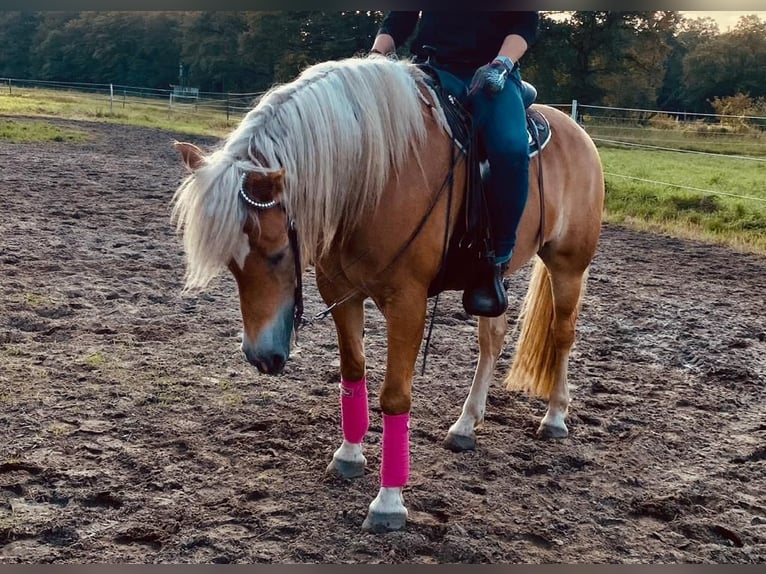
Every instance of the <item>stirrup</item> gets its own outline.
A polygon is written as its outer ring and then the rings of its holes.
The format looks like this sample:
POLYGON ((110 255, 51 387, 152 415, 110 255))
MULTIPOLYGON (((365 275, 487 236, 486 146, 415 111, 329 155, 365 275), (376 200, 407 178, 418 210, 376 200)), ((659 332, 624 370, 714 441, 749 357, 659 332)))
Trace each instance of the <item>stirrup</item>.
POLYGON ((488 317, 496 317, 502 315, 508 307, 508 302, 503 279, 503 269, 506 265, 492 264, 485 272, 477 283, 464 290, 462 298, 462 303, 466 312, 472 315, 488 317))

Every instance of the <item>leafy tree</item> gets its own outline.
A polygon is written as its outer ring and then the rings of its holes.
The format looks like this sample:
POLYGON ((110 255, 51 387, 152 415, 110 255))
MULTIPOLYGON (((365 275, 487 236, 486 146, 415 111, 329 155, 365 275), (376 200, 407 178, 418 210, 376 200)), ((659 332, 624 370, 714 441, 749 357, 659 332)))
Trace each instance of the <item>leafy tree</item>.
POLYGON ((252 64, 257 67, 257 89, 265 89, 273 83, 289 81, 307 66, 322 61, 347 57, 366 51, 371 45, 382 18, 382 13, 357 11, 337 12, 322 12, 294 11, 290 12, 258 12, 246 14, 248 28, 240 37, 240 53, 257 55, 252 64))
POLYGON ((610 106, 640 108, 655 108, 667 71, 666 64, 672 48, 672 42, 681 19, 678 13, 672 11, 626 13, 625 19, 617 29, 618 38, 614 48, 616 52, 612 59, 612 66, 605 66, 605 71, 598 79, 598 83, 605 91, 601 104, 610 106))
POLYGON ((122 84, 139 86, 167 88, 177 68, 179 50, 176 40, 177 20, 168 14, 128 12, 84 12, 72 17, 56 18, 38 31, 34 57, 39 64, 37 77, 50 80, 122 84))
POLYGON ((685 109, 687 105, 684 83, 684 59, 688 52, 701 43, 719 34, 717 23, 711 18, 682 18, 679 23, 677 33, 667 39, 670 52, 666 59, 664 80, 658 96, 657 103, 658 108, 665 110, 674 111, 685 109))
POLYGON ((309 13, 301 10, 291 12, 252 12, 246 14, 247 27, 239 40, 239 52, 241 57, 249 59, 249 64, 256 79, 255 89, 262 90, 266 89, 276 82, 290 81, 306 62, 306 57, 303 46, 304 23, 309 13))
POLYGON ((695 45, 683 59, 685 99, 688 108, 693 111, 711 111, 711 101, 715 98, 721 98, 739 93, 755 98, 766 96, 766 24, 753 15, 741 19, 732 32, 706 37, 695 45))
POLYGON ((247 28, 245 16, 240 12, 197 12, 188 14, 182 26, 182 62, 189 67, 189 76, 191 84, 199 87, 204 91, 243 91, 245 87, 241 74, 250 64, 239 57, 239 37, 247 28))
POLYGON ((540 30, 538 39, 523 58, 521 72, 524 79, 534 84, 538 92, 538 100, 547 103, 565 103, 571 101, 572 97, 573 73, 576 63, 576 52, 571 49, 569 42, 572 26, 570 22, 558 20, 543 14, 540 20, 540 30))
POLYGON ((22 12, 0 12, 0 46, 4 46, 0 52, 0 77, 29 78, 33 75, 31 56, 35 33, 38 26, 38 17, 36 13, 22 12))
POLYGON ((579 11, 572 14, 569 40, 569 44, 575 55, 574 67, 572 71, 571 82, 572 93, 582 103, 602 103, 606 91, 599 81, 609 70, 619 55, 619 46, 623 39, 621 32, 622 18, 618 12, 602 11, 579 11))
POLYGON ((581 103, 633 107, 654 106, 665 74, 665 61, 670 50, 669 39, 673 37, 680 19, 674 11, 640 12, 585 11, 572 13, 564 21, 543 16, 541 23, 540 38, 530 52, 531 65, 527 64, 527 77, 542 84, 544 93, 557 100, 578 99, 581 103))
POLYGON ((304 26, 304 47, 309 50, 313 61, 318 61, 343 58, 366 53, 371 47, 383 17, 383 12, 365 11, 345 11, 343 12, 326 12, 312 13, 306 20, 304 26))
MULTIPOLYGON (((309 64, 368 52, 384 14, 378 11, 303 11, 195 12, 0 12, 0 75, 77 82, 111 83, 163 88, 179 83, 179 64, 187 75, 188 83, 204 91, 231 92, 263 91, 276 82, 290 81, 309 64)), ((586 104, 696 111, 710 111, 712 102, 740 94, 760 101, 766 94, 766 24, 754 16, 743 18, 733 30, 721 35, 714 21, 707 19, 683 19, 674 11, 576 11, 563 14, 542 13, 540 37, 523 61, 523 76, 537 86, 541 102, 564 103, 574 98, 586 104)))
POLYGON ((46 80, 91 82, 91 74, 82 47, 82 35, 77 25, 77 20, 71 20, 59 28, 55 28, 48 30, 43 41, 38 44, 35 50, 35 57, 41 61, 39 72, 39 78, 46 80))

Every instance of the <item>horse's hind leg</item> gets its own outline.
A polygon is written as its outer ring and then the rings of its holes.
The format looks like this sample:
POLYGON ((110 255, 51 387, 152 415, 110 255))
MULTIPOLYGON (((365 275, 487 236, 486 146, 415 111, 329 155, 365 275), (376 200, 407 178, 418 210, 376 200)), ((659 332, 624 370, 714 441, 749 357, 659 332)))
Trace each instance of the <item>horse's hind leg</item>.
POLYGON ((551 277, 554 306, 554 314, 551 329, 554 349, 554 384, 548 398, 548 407, 537 432, 541 438, 563 438, 569 435, 565 420, 570 402, 568 379, 568 365, 570 352, 575 340, 576 326, 583 289, 587 273, 570 273, 554 271, 551 277))
POLYGON ((464 403, 461 415, 458 419, 450 428, 444 443, 445 447, 456 452, 475 449, 476 443, 475 428, 483 421, 485 412, 487 395, 498 359, 502 351, 507 330, 507 316, 503 314, 496 318, 478 317, 479 358, 469 393, 464 403))
POLYGON ((540 438, 563 438, 569 435, 565 421, 570 401, 567 377, 569 356, 575 337, 575 329, 588 268, 574 269, 555 260, 548 262, 550 270, 538 259, 533 270, 529 288, 523 305, 520 319, 521 328, 513 364, 506 380, 507 387, 520 389, 548 400, 548 409, 537 431, 540 438))

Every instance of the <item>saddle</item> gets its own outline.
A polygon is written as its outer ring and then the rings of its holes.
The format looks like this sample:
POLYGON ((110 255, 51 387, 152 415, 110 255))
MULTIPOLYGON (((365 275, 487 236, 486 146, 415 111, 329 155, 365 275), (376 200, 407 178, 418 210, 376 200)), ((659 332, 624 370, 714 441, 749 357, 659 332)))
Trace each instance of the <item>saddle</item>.
MULTIPOLYGON (((464 106, 466 98, 459 90, 453 76, 435 68, 426 61, 417 65, 425 74, 426 82, 438 99, 443 110, 455 144, 467 161, 469 175, 462 205, 439 272, 429 288, 429 297, 446 290, 464 291, 468 286, 468 282, 474 275, 491 249, 492 243, 489 228, 485 195, 485 184, 490 172, 489 163, 479 154, 477 135, 472 127, 471 116, 464 106)), ((526 111, 526 120, 529 145, 529 158, 534 157, 548 144, 552 135, 549 122, 540 111, 530 108, 537 98, 537 89, 531 84, 522 80, 522 98, 526 111)))

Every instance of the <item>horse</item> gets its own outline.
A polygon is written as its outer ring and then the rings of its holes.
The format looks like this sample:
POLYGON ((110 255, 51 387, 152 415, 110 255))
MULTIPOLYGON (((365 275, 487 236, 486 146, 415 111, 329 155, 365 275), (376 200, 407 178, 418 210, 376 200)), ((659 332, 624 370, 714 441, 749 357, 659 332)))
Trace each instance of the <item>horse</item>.
MULTIPOLYGON (((236 281, 243 327, 241 348, 247 360, 262 373, 279 374, 288 360, 302 306, 302 274, 313 264, 317 287, 334 323, 340 360, 339 386, 342 440, 326 470, 348 479, 363 475, 366 463, 362 445, 369 425, 364 346, 364 301, 373 300, 386 324, 386 368, 378 399, 382 413, 380 489, 370 504, 361 528, 378 533, 404 528, 408 514, 403 494, 410 473, 409 433, 413 375, 425 332, 429 291, 443 264, 446 242, 458 225, 470 168, 463 155, 455 156, 455 145, 441 103, 422 68, 409 60, 358 56, 310 65, 291 81, 271 87, 216 149, 208 153, 191 143, 174 141, 186 173, 173 195, 171 219, 185 248, 185 292, 203 290, 213 278, 228 269, 236 281), (442 192, 448 179, 452 193, 442 192)), ((537 432, 542 439, 567 437, 566 419, 570 402, 566 371, 588 273, 600 236, 605 182, 597 148, 583 129, 564 112, 536 102, 530 106, 548 118, 553 136, 545 149, 530 159, 530 194, 517 234, 517 243, 506 277, 534 259, 518 320, 518 336, 513 361, 504 382, 508 389, 519 389, 548 402, 537 432), (539 191, 543 172, 545 184, 542 200, 539 191)), ((476 448, 476 427, 483 421, 488 390, 508 330, 506 314, 494 318, 478 317, 479 361, 460 416, 448 429, 444 446, 455 451, 476 448)))

